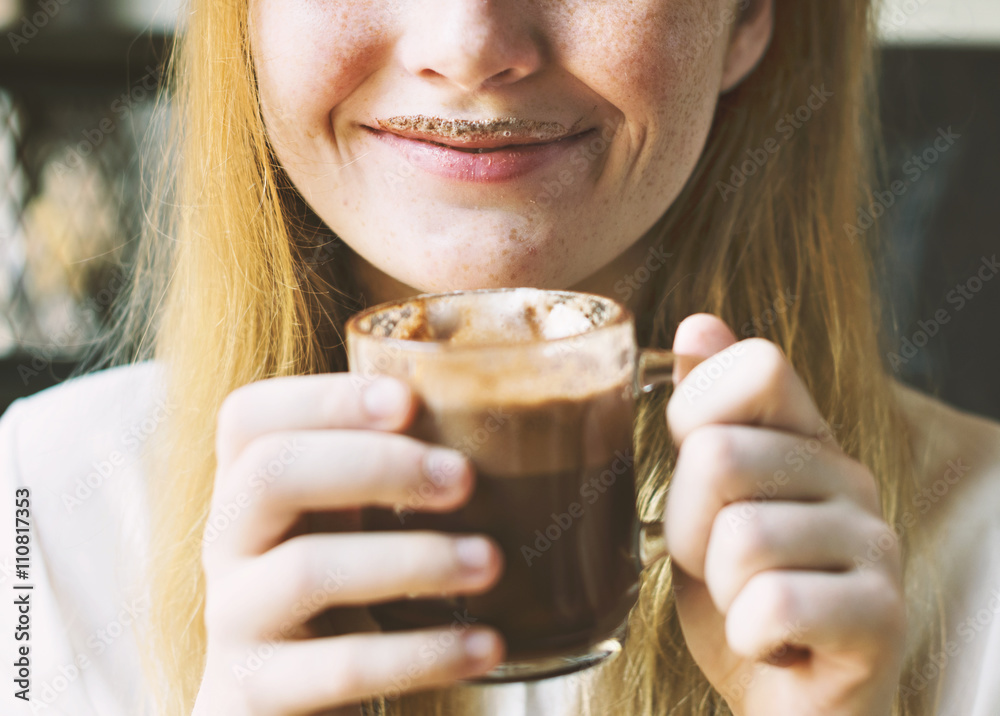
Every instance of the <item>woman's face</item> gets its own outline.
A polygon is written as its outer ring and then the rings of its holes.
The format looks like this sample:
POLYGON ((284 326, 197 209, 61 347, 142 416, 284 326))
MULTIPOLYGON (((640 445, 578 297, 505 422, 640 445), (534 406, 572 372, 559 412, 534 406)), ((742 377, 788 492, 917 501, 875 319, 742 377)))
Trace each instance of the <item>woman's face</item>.
POLYGON ((421 291, 523 285, 565 289, 587 279, 635 244, 664 213, 689 177, 703 148, 718 96, 751 69, 766 48, 771 22, 770 2, 756 0, 749 21, 736 20, 747 0, 311 0, 254 0, 251 4, 252 40, 264 118, 277 157, 312 208, 354 251, 377 270, 421 291))

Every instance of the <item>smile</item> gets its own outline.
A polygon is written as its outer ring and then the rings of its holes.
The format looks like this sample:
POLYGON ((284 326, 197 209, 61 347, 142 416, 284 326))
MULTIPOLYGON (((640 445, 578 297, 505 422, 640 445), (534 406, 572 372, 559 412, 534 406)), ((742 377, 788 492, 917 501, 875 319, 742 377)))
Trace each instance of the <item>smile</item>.
POLYGON ((384 146, 392 150, 415 168, 437 177, 464 182, 481 183, 494 183, 511 181, 566 158, 571 150, 592 135, 596 130, 591 129, 554 140, 511 143, 509 138, 480 139, 458 142, 441 136, 433 140, 426 137, 403 136, 399 133, 374 129, 366 126, 366 130, 384 146))

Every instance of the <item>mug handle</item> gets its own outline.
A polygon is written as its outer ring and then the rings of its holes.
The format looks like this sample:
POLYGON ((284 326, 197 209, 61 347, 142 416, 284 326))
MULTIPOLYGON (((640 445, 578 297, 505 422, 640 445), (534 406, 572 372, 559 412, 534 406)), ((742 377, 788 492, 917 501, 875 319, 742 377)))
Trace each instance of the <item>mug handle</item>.
MULTIPOLYGON (((678 358, 673 352, 660 349, 644 349, 639 352, 635 374, 634 391, 636 395, 650 392, 659 385, 672 385, 674 368, 678 358)), ((662 521, 639 523, 637 541, 637 555, 643 569, 648 568, 667 556, 664 525, 662 521)))

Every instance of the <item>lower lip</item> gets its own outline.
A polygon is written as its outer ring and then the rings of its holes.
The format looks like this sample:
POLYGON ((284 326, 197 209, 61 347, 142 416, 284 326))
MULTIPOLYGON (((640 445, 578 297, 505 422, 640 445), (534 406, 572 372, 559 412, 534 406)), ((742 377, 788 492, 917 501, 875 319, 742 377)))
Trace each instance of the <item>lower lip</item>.
POLYGON ((593 130, 550 143, 534 145, 525 145, 479 153, 464 151, 422 141, 404 138, 394 134, 368 128, 378 139, 400 152, 412 166, 437 176, 465 182, 480 183, 497 183, 513 180, 563 157, 574 147, 591 134, 593 130))

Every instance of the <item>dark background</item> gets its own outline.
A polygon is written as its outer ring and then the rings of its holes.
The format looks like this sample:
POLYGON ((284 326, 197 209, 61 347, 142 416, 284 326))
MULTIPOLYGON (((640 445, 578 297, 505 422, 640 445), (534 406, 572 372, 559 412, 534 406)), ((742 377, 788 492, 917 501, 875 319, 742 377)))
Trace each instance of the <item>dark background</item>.
MULTIPOLYGON (((132 244, 138 227, 139 188, 145 172, 136 149, 147 132, 151 96, 133 91, 165 55, 170 38, 161 31, 96 30, 84 22, 75 30, 43 28, 28 44, 16 48, 0 38, 0 134, 7 134, 7 163, 0 163, 0 197, 7 222, 0 225, 6 287, 0 283, 0 339, 6 332, 9 345, 0 347, 0 402, 0 412, 15 398, 37 392, 66 378, 103 319, 117 263, 132 244), (99 230, 105 249, 65 263, 65 269, 42 281, 35 275, 48 272, 79 229, 94 226, 93 205, 100 200, 107 205, 99 230), (112 127, 86 157, 88 168, 55 191, 46 178, 54 161, 66 163, 75 147, 102 127, 112 127), (50 294, 62 291, 71 305, 91 307, 80 335, 58 331, 50 294), (55 216, 71 228, 51 245, 39 238, 55 216), (45 244, 45 250, 26 261, 36 244, 45 244)), ((891 248, 879 287, 885 296, 885 349, 901 356, 894 371, 903 379, 965 409, 1000 419, 1000 275, 985 283, 962 307, 948 300, 950 291, 976 277, 977 270, 1000 249, 1000 48, 892 47, 883 51, 882 110, 886 147, 886 187, 894 180, 905 180, 906 190, 877 221, 891 248), (912 158, 933 146, 940 130, 959 134, 954 144, 913 181, 912 158), (948 318, 933 335, 920 335, 942 310, 948 318), (907 343, 924 343, 908 357, 902 351, 907 343)), ((62 325, 82 322, 71 315, 62 325)))
POLYGON ((882 104, 889 178, 903 179, 905 161, 932 145, 939 129, 950 129, 961 136, 882 218, 891 248, 889 279, 883 291, 899 317, 898 325, 887 327, 889 345, 902 346, 903 338, 913 341, 922 321, 931 322, 938 310, 946 310, 948 319, 920 351, 897 371, 902 379, 939 395, 954 405, 1000 420, 1000 274, 987 282, 963 304, 948 293, 975 277, 985 258, 1000 257, 1000 49, 894 49, 883 52, 882 104))

